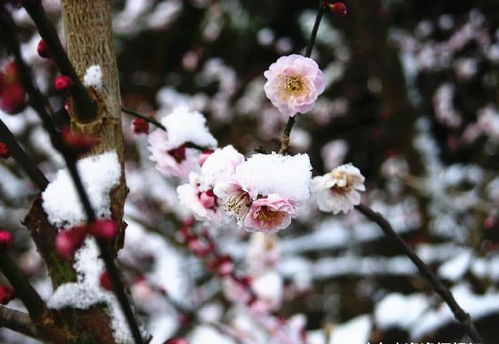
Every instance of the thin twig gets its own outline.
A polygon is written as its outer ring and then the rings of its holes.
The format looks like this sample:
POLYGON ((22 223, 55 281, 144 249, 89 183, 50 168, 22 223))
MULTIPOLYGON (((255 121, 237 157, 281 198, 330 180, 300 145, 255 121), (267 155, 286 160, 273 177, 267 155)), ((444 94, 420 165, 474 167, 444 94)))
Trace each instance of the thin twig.
POLYGON ((146 121, 163 130, 166 131, 166 128, 158 121, 151 117, 146 116, 138 113, 132 110, 122 106, 121 109, 122 111, 135 117, 140 118, 146 121))
POLYGON ((39 339, 36 329, 34 325, 31 321, 29 315, 26 313, 0 306, 0 328, 4 327, 17 332, 36 339, 39 339))
POLYGON ((33 20, 42 38, 45 41, 51 57, 53 59, 61 73, 71 78, 73 85, 68 89, 74 102, 75 114, 79 122, 86 123, 93 121, 97 118, 97 106, 80 80, 64 49, 56 31, 54 27, 47 17, 41 2, 35 1, 24 1, 24 7, 33 20))
POLYGON ((438 293, 445 303, 449 306, 458 322, 462 325, 472 340, 476 343, 485 343, 479 334, 471 319, 470 315, 461 308, 448 288, 443 283, 418 256, 415 252, 393 229, 389 222, 380 214, 363 204, 359 204, 356 209, 369 219, 377 224, 387 236, 394 240, 407 256, 417 267, 422 275, 429 281, 433 289, 438 293))
MULTIPOLYGON (((319 0, 319 6, 316 17, 315 21, 307 47, 305 54, 305 57, 310 57, 315 43, 319 27, 325 10, 327 5, 324 0, 319 0)), ((281 145, 279 153, 286 154, 289 148, 290 139, 290 135, 293 127, 296 121, 294 117, 289 117, 285 128, 283 134, 281 141, 281 145)))
MULTIPOLYGON (((45 100, 43 96, 32 81, 30 69, 22 57, 20 51, 19 42, 16 35, 17 28, 8 12, 0 8, 0 24, 8 39, 8 47, 14 55, 23 85, 30 96, 30 100, 33 107, 39 115, 45 128, 48 132, 53 144, 55 148, 59 150, 65 160, 67 167, 85 211, 88 223, 92 223, 96 220, 96 216, 84 187, 76 165, 76 160, 62 139, 60 132, 57 131, 53 122, 45 107, 45 100)), ((138 325, 136 321, 130 304, 130 300, 126 297, 124 284, 114 263, 114 258, 110 252, 106 243, 98 240, 100 251, 107 270, 112 281, 113 289, 119 302, 126 319, 130 327, 132 335, 136 344, 142 344, 143 342, 138 325)))
POLYGON ((14 288, 17 297, 23 302, 31 317, 36 320, 40 320, 46 311, 46 307, 44 302, 36 291, 24 276, 14 261, 13 261, 5 250, 0 250, 0 269, 5 276, 14 288))
POLYGON ((0 140, 7 145, 12 156, 16 161, 22 168, 26 173, 34 184, 42 191, 46 188, 48 184, 48 180, 38 167, 30 158, 23 149, 18 143, 15 137, 11 132, 4 122, 0 118, 0 140))

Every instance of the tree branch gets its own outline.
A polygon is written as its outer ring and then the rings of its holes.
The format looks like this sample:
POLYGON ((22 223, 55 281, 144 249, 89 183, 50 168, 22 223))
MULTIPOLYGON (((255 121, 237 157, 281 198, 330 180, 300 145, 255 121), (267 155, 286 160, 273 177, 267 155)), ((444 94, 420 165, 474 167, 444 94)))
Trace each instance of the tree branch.
MULTIPOLYGON (((17 30, 16 26, 8 12, 0 7, 0 25, 5 33, 8 43, 8 48, 14 55, 24 87, 30 96, 30 100, 33 107, 41 118, 45 128, 48 132, 54 146, 62 155, 66 163, 69 172, 75 186, 86 215, 88 224, 96 221, 96 216, 84 187, 76 165, 76 160, 62 139, 61 135, 56 129, 52 120, 45 107, 45 101, 43 96, 32 81, 30 69, 22 57, 16 34, 17 30)), ((98 240, 100 251, 107 270, 112 281, 113 290, 118 300, 129 325, 134 339, 137 344, 143 343, 139 328, 134 316, 129 300, 125 293, 125 288, 119 272, 114 263, 114 258, 106 242, 98 240)))
POLYGON ((13 261, 5 250, 0 250, 0 269, 5 276, 14 288, 17 297, 22 301, 32 318, 36 320, 40 320, 46 311, 46 306, 40 296, 24 276, 14 261, 13 261))
POLYGON ((376 223, 383 231, 386 235, 396 242, 410 260, 414 263, 421 273, 430 283, 432 287, 449 307, 457 320, 464 328, 472 340, 477 343, 485 344, 472 321, 470 315, 461 308, 450 291, 442 282, 418 256, 415 252, 393 229, 389 222, 379 213, 374 211, 364 204, 360 204, 355 208, 370 220, 376 223))
POLYGON ((11 132, 4 122, 0 118, 0 139, 8 146, 12 156, 16 161, 22 168, 26 173, 34 184, 42 191, 47 187, 48 181, 44 174, 40 170, 33 162, 30 158, 18 143, 15 137, 11 132))
POLYGON ((36 329, 34 325, 31 321, 29 315, 26 313, 0 306, 0 328, 4 327, 14 331, 36 339, 39 339, 36 329))

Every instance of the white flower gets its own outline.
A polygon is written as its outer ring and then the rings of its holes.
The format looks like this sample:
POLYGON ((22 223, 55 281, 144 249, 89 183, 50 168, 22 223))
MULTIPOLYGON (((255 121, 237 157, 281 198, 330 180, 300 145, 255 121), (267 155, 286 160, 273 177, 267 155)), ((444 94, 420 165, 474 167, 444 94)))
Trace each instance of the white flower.
POLYGON ((351 210, 360 203, 360 195, 359 191, 365 191, 364 181, 365 179, 357 168, 350 164, 345 164, 334 169, 326 175, 313 178, 311 189, 314 197, 320 210, 326 212, 332 212, 335 214, 342 212, 346 213, 351 210))

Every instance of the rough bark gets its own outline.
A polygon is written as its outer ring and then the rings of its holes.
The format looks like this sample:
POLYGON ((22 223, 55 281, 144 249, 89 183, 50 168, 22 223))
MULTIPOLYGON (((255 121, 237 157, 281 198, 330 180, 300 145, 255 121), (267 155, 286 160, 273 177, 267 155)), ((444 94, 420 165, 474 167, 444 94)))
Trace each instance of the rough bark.
MULTIPOLYGON (((98 115, 96 120, 90 123, 79 123, 70 102, 71 127, 73 131, 91 134, 101 142, 92 150, 91 154, 97 154, 110 150, 116 150, 123 168, 124 159, 123 138, 121 124, 120 95, 117 65, 113 44, 110 1, 104 0, 62 0, 63 15, 67 53, 79 77, 83 78, 87 68, 93 65, 100 65, 102 72, 102 89, 87 89, 98 105, 98 115)), ((51 343, 84 343, 115 344, 109 317, 105 311, 104 305, 97 305, 87 310, 66 309, 48 312, 41 321, 35 323, 37 331, 44 340, 51 343)), ((76 281, 76 274, 72 266, 72 262, 59 258, 55 251, 54 242, 57 230, 51 226, 42 207, 41 198, 37 198, 23 221, 30 230, 39 251, 46 265, 54 288, 64 283, 76 281)), ((120 185, 111 192, 111 202, 112 218, 118 223, 122 222, 124 201, 127 193, 124 174, 123 172, 120 185)), ((115 254, 123 239, 123 229, 117 241, 115 254)))

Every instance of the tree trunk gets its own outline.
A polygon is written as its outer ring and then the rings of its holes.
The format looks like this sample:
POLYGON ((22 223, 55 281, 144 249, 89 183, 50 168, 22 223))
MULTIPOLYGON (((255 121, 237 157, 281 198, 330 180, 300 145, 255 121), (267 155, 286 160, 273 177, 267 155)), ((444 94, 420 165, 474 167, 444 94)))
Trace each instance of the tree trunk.
MULTIPOLYGON (((64 25, 67 53, 78 75, 82 79, 89 66, 100 65, 102 72, 102 89, 89 89, 90 94, 97 104, 98 110, 97 119, 90 123, 78 123, 70 108, 71 126, 73 131, 91 134, 101 141, 90 154, 97 154, 111 150, 116 150, 123 169, 124 159, 123 137, 121 125, 121 116, 120 95, 117 64, 113 45, 110 0, 62 0, 64 25)), ((46 342, 59 344, 74 343, 116 344, 112 334, 111 323, 103 305, 95 305, 87 310, 67 309, 59 311, 49 310, 42 320, 34 320, 37 331, 46 342)), ((60 259, 55 251, 54 242, 57 229, 50 225, 41 205, 41 199, 37 198, 25 218, 24 223, 30 230, 40 253, 47 267, 54 289, 62 284, 76 281, 76 274, 70 262, 60 259)), ((112 218, 118 223, 122 223, 124 201, 127 191, 123 171, 120 185, 111 192, 112 218)), ((117 241, 116 252, 123 239, 123 230, 117 241)))

